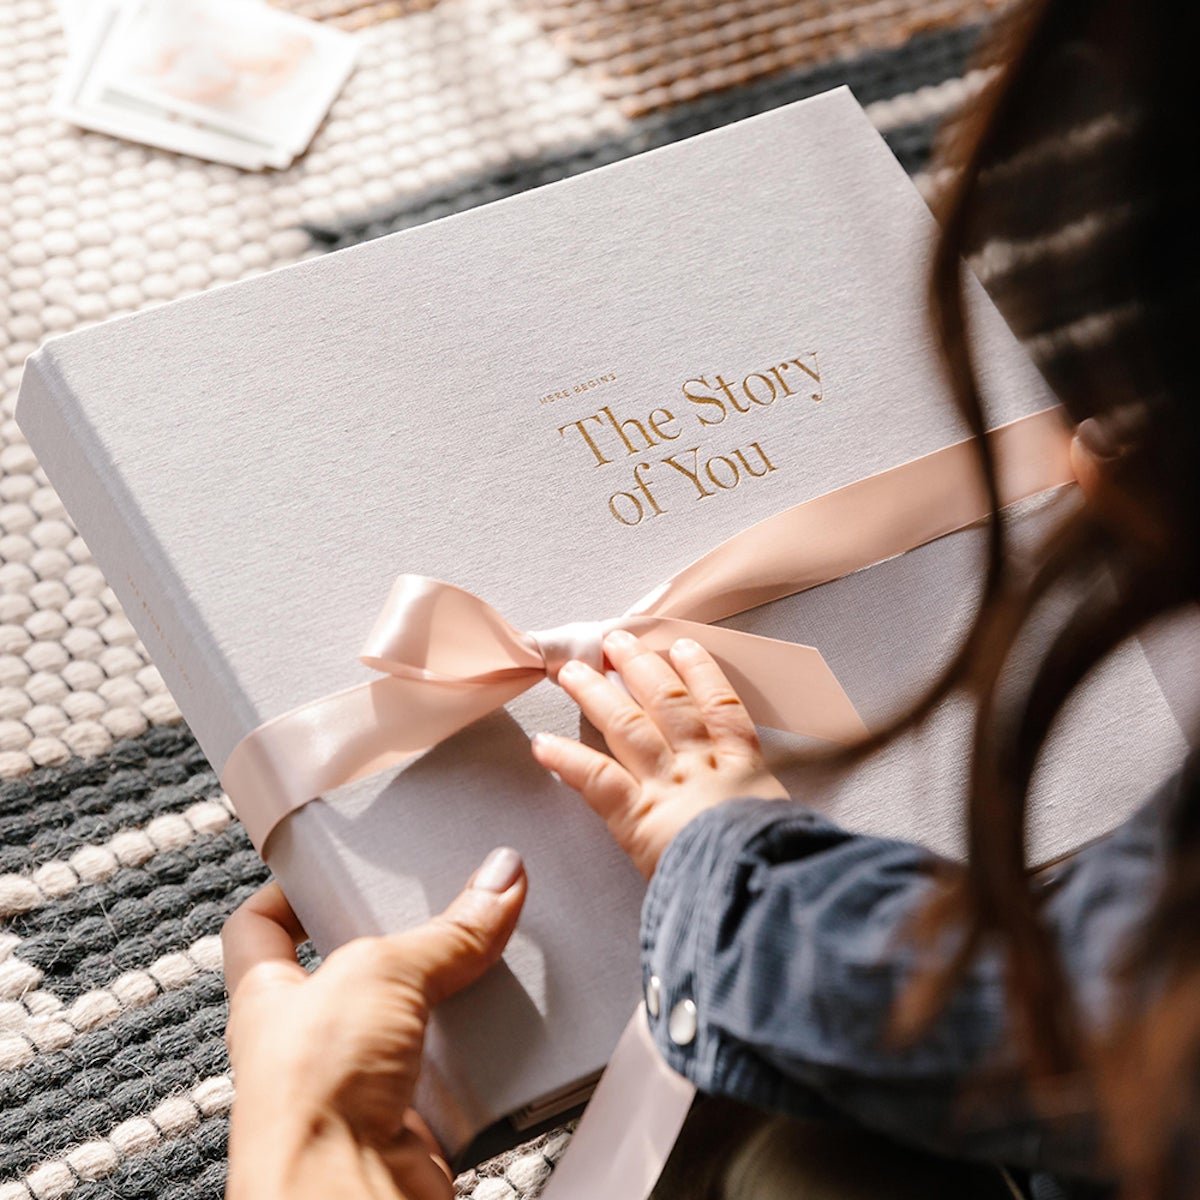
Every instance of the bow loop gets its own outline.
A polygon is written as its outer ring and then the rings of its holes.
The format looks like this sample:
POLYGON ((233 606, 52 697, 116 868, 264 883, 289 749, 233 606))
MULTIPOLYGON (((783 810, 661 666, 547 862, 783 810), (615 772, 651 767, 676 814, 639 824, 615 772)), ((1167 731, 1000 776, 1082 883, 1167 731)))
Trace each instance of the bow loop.
POLYGON ((364 664, 390 676, 445 682, 492 681, 517 673, 542 671, 544 658, 535 642, 509 624, 496 609, 476 595, 454 585, 423 576, 399 575, 359 657, 364 664))

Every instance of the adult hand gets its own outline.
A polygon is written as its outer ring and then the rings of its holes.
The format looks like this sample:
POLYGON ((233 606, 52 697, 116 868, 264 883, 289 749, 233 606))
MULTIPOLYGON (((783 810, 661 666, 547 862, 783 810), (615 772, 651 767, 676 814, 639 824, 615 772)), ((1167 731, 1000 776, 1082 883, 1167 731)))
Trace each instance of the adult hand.
POLYGON ((406 933, 357 939, 334 951, 311 976, 298 964, 294 947, 306 937, 279 887, 272 883, 243 903, 222 931, 226 978, 231 1001, 227 1038, 237 1091, 231 1122, 228 1200, 342 1196, 413 1200, 450 1200, 453 1178, 438 1145, 410 1105, 421 1065, 425 1028, 432 1007, 475 981, 497 961, 516 924, 528 887, 520 857, 514 850, 494 850, 445 912, 406 933))
POLYGON ((702 811, 735 797, 786 798, 787 792, 767 768, 752 720, 717 664, 699 644, 686 638, 674 644, 669 663, 628 632, 617 631, 605 638, 604 651, 627 689, 579 661, 566 663, 557 680, 606 739, 612 757, 567 738, 538 733, 533 742, 533 755, 542 766, 554 771, 605 819, 613 835, 647 880, 652 876, 663 850, 681 828, 702 811))

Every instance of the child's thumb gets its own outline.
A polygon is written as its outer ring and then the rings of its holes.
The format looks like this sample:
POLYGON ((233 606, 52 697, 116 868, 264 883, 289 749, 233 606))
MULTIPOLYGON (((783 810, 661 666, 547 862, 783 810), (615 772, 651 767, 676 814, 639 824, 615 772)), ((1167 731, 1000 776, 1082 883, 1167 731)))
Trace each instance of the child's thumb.
POLYGON ((444 911, 417 928, 390 938, 409 972, 416 972, 421 989, 432 1006, 472 984, 499 959, 516 925, 526 895, 527 885, 522 859, 516 850, 506 847, 493 850, 470 879, 466 887, 444 911))

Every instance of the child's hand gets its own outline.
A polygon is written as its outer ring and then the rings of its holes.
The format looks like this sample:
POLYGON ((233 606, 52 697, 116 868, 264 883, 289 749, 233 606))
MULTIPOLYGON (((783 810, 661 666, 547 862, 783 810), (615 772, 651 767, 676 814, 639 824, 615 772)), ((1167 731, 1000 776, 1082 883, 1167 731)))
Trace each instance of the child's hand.
POLYGON ((619 630, 605 638, 605 653, 629 691, 582 663, 570 662, 560 670, 558 682, 605 737, 613 758, 567 738, 539 733, 532 741, 536 761, 576 789, 608 825, 614 837, 648 880, 673 835, 701 811, 738 797, 785 798, 787 792, 767 768, 749 715, 713 658, 696 642, 682 639, 671 648, 671 666, 631 634, 619 630))
POLYGON ((498 959, 516 924, 526 893, 526 877, 515 850, 495 851, 447 910, 414 930, 393 935, 357 939, 334 951, 311 976, 297 963, 294 947, 305 935, 277 884, 258 891, 231 916, 223 932, 226 979, 231 1001, 227 1038, 237 1091, 231 1123, 228 1199, 287 1200, 334 1196, 359 1200, 452 1200, 452 1176, 430 1132, 410 1105, 421 1064, 426 1024, 432 1007, 473 982, 498 959))

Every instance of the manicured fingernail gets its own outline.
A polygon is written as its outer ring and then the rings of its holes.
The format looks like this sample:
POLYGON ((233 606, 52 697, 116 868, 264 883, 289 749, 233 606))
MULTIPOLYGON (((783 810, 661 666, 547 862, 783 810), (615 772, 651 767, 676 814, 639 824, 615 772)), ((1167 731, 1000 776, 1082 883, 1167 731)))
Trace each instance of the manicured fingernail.
POLYGON ((499 894, 504 892, 516 882, 520 875, 523 865, 522 858, 516 850, 509 847, 501 847, 491 851, 484 860, 472 879, 470 886, 475 889, 499 894))
POLYGON ((1075 436, 1083 447, 1096 458, 1104 460, 1115 458, 1119 454, 1120 444, 1110 428, 1103 422, 1095 418, 1087 418, 1076 427, 1075 436))
POLYGON ((699 643, 692 639, 688 638, 682 638, 675 641, 672 646, 672 653, 687 657, 693 656, 701 650, 699 643))
POLYGON ((606 644, 620 647, 632 645, 635 640, 634 636, 626 630, 617 629, 607 634, 604 640, 606 644))

